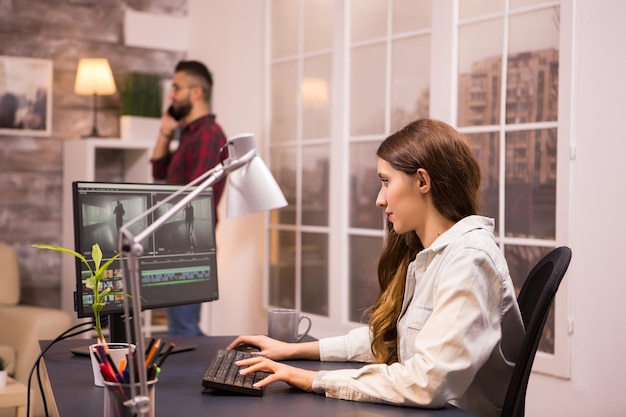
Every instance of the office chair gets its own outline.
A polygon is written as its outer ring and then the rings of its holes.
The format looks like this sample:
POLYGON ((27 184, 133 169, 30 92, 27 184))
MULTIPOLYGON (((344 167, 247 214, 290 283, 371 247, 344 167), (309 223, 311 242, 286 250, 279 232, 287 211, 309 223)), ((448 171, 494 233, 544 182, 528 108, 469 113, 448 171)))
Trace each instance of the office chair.
POLYGON ((572 253, 570 248, 563 246, 553 250, 538 262, 530 272, 523 286, 517 299, 526 331, 522 344, 519 356, 512 375, 507 391, 502 412, 500 417, 524 417, 525 411, 525 400, 528 382, 537 349, 548 314, 559 285, 569 265, 572 253))

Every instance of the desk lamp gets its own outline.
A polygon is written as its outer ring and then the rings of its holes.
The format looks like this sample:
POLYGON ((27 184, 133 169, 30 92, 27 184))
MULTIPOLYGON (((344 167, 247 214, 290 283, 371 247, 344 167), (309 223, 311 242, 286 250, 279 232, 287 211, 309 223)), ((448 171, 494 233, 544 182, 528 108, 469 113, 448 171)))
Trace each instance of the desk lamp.
MULTIPOLYGON (((242 215, 257 211, 269 210, 286 206, 287 202, 278 185, 267 167, 259 157, 253 134, 243 134, 229 139, 220 153, 224 155, 228 150, 228 157, 190 183, 170 195, 159 203, 123 225, 120 229, 119 249, 123 256, 122 265, 124 284, 129 296, 124 298, 124 319, 126 334, 131 335, 130 313, 139 315, 141 311, 140 294, 139 259, 144 253, 142 241, 156 231, 173 216, 183 209, 203 191, 228 175, 228 184, 226 216, 230 217, 242 215), (134 235, 128 230, 131 226, 183 192, 189 192, 177 203, 138 234, 134 235)), ((145 363, 145 354, 141 320, 136 318, 133 322, 133 328, 136 341, 137 357, 139 373, 139 387, 137 387, 134 372, 130 372, 131 398, 125 405, 144 415, 150 408, 150 399, 148 395, 146 368, 141 365, 145 363)), ((129 369, 134 369, 134 355, 129 355, 129 369)))
POLYGON ((77 69, 75 82, 74 93, 78 95, 93 95, 93 124, 91 133, 84 137, 99 137, 100 135, 97 126, 97 95, 110 95, 116 93, 116 86, 108 60, 104 58, 84 58, 79 61, 77 69))

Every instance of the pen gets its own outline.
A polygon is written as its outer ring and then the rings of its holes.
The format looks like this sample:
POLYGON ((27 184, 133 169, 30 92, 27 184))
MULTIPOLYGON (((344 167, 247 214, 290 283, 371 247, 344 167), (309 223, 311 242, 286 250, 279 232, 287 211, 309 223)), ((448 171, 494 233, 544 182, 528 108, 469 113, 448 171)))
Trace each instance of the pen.
POLYGON ((147 370, 147 380, 150 381, 154 380, 156 378, 158 369, 156 365, 154 364, 152 364, 147 370))
POLYGON ((126 368, 127 363, 127 359, 126 358, 122 358, 120 361, 119 367, 119 371, 120 373, 124 371, 126 368))
POLYGON ((118 370, 113 360, 110 355, 107 352, 106 357, 107 361, 109 365, 116 380, 121 383, 124 383, 123 378, 121 374, 118 370))
POLYGON ((151 351, 154 344, 156 340, 153 338, 151 338, 150 341, 147 346, 145 352, 145 356, 148 357, 148 356, 151 351))
POLYGON ((159 343, 156 351, 150 362, 149 366, 152 366, 156 362, 160 355, 162 351, 162 350, 166 343, 164 341, 160 341, 159 343))
POLYGON ((119 382, 118 378, 114 375, 112 369, 106 364, 103 363, 99 365, 102 375, 105 380, 109 382, 119 382))
POLYGON ((171 343, 170 344, 159 359, 157 363, 157 367, 160 368, 161 368, 164 362, 167 358, 170 353, 171 353, 175 346, 175 344, 171 343))
POLYGON ((92 353, 93 355, 96 359, 99 364, 102 364, 103 362, 103 361, 97 349, 93 349, 92 353))

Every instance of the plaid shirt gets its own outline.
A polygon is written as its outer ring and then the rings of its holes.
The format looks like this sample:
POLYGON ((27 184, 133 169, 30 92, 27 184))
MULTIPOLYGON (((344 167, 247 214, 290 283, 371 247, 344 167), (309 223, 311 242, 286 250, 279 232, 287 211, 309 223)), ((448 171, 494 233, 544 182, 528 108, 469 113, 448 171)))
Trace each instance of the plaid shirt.
MULTIPOLYGON (((164 180, 169 184, 187 184, 216 165, 220 162, 220 150, 226 143, 226 138, 221 128, 215 121, 215 115, 211 114, 195 120, 182 128, 178 149, 174 152, 156 160, 152 160, 152 171, 154 179, 164 180)), ((223 193, 226 181, 222 180, 213 185, 215 207, 217 207, 223 193)))

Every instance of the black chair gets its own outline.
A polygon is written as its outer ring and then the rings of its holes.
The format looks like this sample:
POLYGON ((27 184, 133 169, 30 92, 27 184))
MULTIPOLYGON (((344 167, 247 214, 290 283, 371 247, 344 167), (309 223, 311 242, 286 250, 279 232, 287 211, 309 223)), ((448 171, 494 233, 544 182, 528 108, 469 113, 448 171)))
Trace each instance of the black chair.
POLYGON ((526 332, 518 358, 509 384, 502 411, 501 417, 523 417, 525 413, 525 400, 529 378, 537 349, 548 314, 559 285, 569 265, 572 253, 570 248, 563 246, 553 250, 538 262, 530 272, 521 290, 517 300, 519 305, 526 332))

